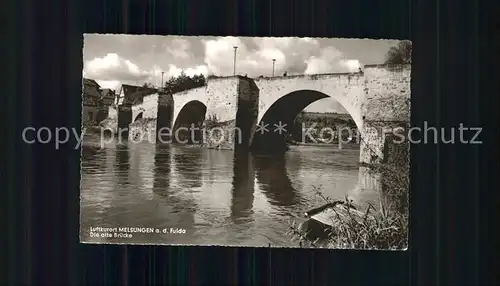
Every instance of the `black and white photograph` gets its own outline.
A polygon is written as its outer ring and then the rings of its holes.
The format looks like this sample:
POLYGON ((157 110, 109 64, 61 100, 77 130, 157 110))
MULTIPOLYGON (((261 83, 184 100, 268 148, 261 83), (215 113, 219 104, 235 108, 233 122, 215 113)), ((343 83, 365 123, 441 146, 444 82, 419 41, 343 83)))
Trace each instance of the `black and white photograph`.
POLYGON ((410 127, 411 101, 411 61, 412 43, 406 40, 323 38, 283 38, 133 35, 119 34, 84 34, 83 39, 82 103, 81 170, 80 195, 80 242, 96 244, 115 244, 356 249, 404 250, 408 248, 410 146, 412 142, 410 127))

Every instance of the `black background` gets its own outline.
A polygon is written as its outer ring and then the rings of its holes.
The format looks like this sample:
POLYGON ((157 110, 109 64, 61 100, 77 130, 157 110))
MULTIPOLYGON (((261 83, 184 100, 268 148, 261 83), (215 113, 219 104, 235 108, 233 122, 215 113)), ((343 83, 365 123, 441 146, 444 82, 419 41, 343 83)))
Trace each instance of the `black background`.
POLYGON ((493 279, 493 260, 499 251, 492 232, 487 230, 486 223, 493 223, 493 196, 499 188, 495 177, 498 172, 498 87, 500 77, 493 75, 500 48, 493 38, 498 36, 500 27, 493 1, 385 0, 315 1, 311 0, 237 1, 198 0, 172 1, 105 1, 99 0, 27 1, 4 3, 6 40, 2 41, 4 77, 2 113, 2 163, 7 163, 1 174, 1 216, 4 221, 1 237, 7 242, 0 252, 6 259, 0 270, 0 281, 12 285, 138 285, 143 284, 202 285, 335 285, 358 284, 374 285, 437 284, 484 284, 493 279), (411 39, 413 43, 412 86, 412 125, 422 126, 425 119, 429 126, 452 128, 460 124, 484 127, 481 137, 483 145, 416 145, 412 146, 411 191, 411 246, 407 252, 345 251, 200 247, 111 246, 78 244, 80 152, 72 149, 76 142, 68 142, 62 150, 55 150, 52 144, 27 145, 22 142, 21 131, 26 126, 54 128, 58 126, 80 127, 83 33, 113 33, 183 35, 288 36, 411 39))

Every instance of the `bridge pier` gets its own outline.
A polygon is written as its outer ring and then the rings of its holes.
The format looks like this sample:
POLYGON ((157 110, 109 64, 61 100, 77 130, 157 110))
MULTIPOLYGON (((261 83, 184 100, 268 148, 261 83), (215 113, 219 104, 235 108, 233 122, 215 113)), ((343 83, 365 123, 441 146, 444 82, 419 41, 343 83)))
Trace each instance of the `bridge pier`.
POLYGON ((127 104, 121 104, 123 105, 118 105, 117 120, 118 121, 116 133, 120 136, 125 137, 123 138, 128 138, 129 130, 129 126, 132 122, 132 106, 127 104))
POLYGON ((209 148, 229 150, 245 150, 249 148, 252 142, 257 123, 259 104, 259 90, 255 83, 252 79, 240 76, 230 78, 232 85, 228 86, 227 81, 210 80, 207 87, 207 94, 208 98, 206 115, 204 123, 204 128, 203 139, 205 146, 209 148))
MULTIPOLYGON (((409 160, 410 146, 406 136, 409 125, 408 121, 366 121, 361 138, 360 147, 360 165, 358 179, 358 191, 362 192, 366 190, 371 191, 376 191, 381 195, 380 199, 390 199, 394 201, 394 197, 390 197, 395 190, 402 189, 408 189, 409 185, 409 171, 410 164, 409 160)), ((406 200, 408 197, 398 197, 397 200, 406 200)), ((397 205, 405 205, 405 203, 397 205)))
POLYGON ((171 130, 173 125, 174 102, 172 94, 169 94, 161 92, 158 96, 157 106, 156 131, 156 143, 162 143, 171 142, 172 138, 172 134, 171 130))

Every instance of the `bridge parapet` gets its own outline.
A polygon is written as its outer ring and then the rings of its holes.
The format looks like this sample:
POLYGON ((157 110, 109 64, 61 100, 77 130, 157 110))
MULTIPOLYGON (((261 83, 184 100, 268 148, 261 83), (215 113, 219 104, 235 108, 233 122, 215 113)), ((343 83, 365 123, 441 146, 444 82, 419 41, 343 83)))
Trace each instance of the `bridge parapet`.
POLYGON ((317 80, 328 79, 345 77, 362 76, 363 72, 345 72, 341 73, 334 73, 312 74, 306 74, 294 75, 280 76, 268 77, 254 78, 252 79, 258 82, 259 81, 268 81, 281 80, 298 79, 317 80))
POLYGON ((200 87, 185 90, 183 91, 172 93, 173 96, 179 96, 188 95, 194 93, 200 93, 198 92, 206 90, 207 86, 205 85, 200 87))

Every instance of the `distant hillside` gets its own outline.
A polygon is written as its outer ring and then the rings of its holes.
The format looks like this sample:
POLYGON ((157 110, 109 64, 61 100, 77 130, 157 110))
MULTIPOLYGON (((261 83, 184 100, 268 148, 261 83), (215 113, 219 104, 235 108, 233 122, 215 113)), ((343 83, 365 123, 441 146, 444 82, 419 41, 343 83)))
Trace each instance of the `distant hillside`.
MULTIPOLYGON (((324 128, 329 128, 332 130, 338 130, 339 127, 343 128, 345 127, 352 128, 356 128, 354 121, 349 114, 335 113, 304 112, 301 112, 295 119, 293 124, 288 132, 287 140, 291 145, 293 142, 310 143, 315 143, 311 138, 303 136, 304 126, 313 127, 318 131, 324 128)), ((331 134, 333 135, 332 142, 338 142, 335 134, 331 134)), ((342 134, 343 137, 347 138, 350 134, 342 134)), ((322 139, 328 139, 327 137, 322 139)))
POLYGON ((321 119, 319 118, 335 119, 344 121, 348 121, 353 118, 348 114, 334 113, 328 113, 308 112, 302 112, 301 114, 304 118, 311 119, 321 119))

